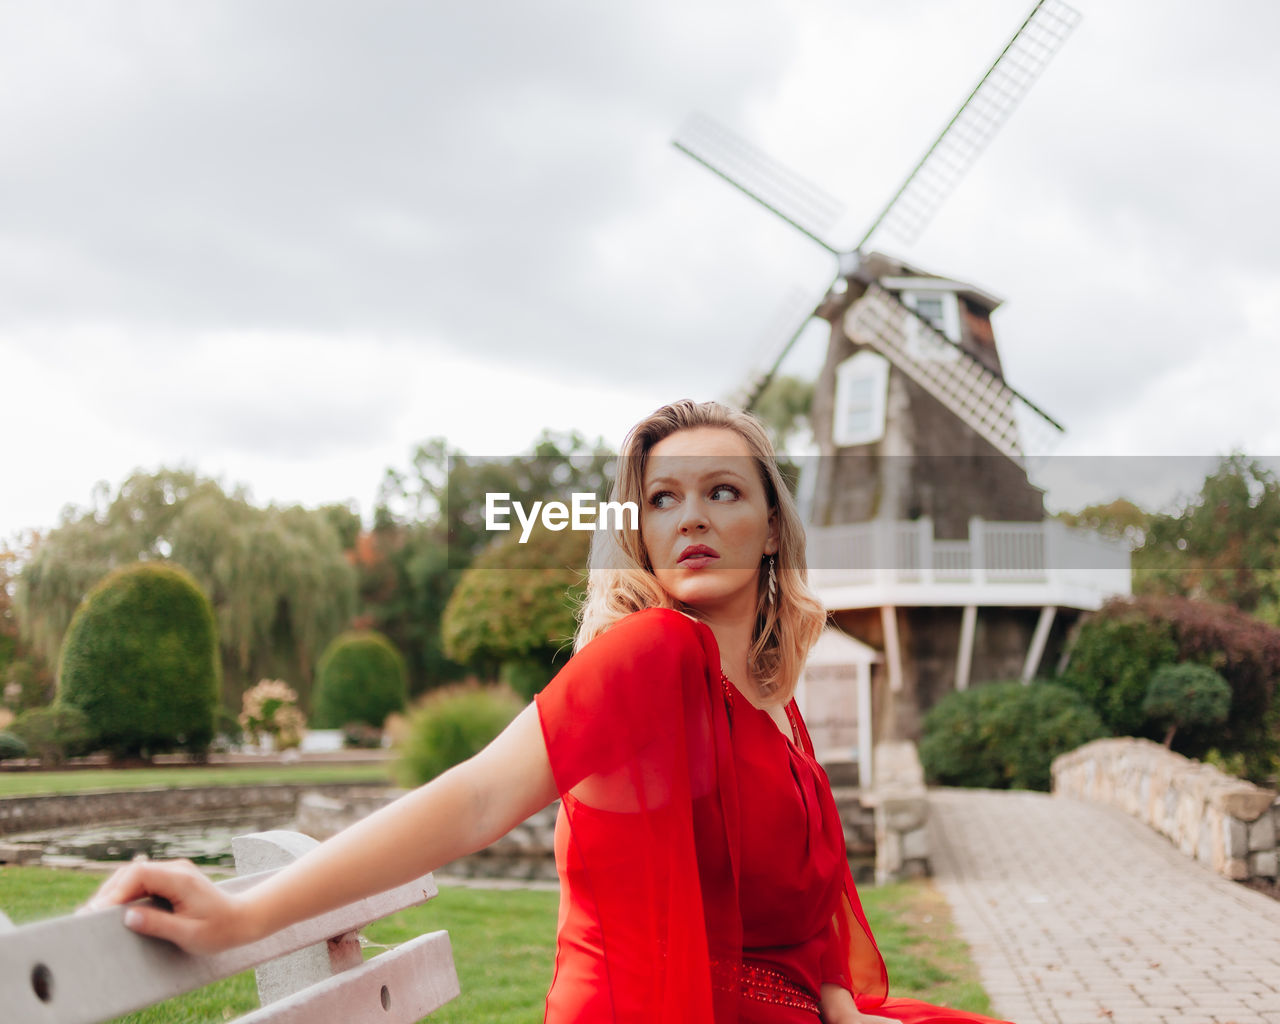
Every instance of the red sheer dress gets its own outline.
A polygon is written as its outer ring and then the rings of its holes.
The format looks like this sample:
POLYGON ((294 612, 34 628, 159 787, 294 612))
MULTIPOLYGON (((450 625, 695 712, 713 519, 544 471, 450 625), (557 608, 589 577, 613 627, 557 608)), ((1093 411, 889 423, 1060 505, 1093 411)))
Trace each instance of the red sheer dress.
POLYGON ((554 977, 547 999, 547 1024, 817 1024, 820 985, 834 982, 850 990, 861 1010, 910 1024, 990 1024, 992 1019, 887 996, 887 976, 849 873, 842 829, 831 791, 794 704, 787 705, 795 742, 723 680, 715 640, 707 627, 671 610, 652 609, 627 616, 578 653, 537 698, 544 737, 562 803, 556 830, 556 859, 562 884, 554 977))

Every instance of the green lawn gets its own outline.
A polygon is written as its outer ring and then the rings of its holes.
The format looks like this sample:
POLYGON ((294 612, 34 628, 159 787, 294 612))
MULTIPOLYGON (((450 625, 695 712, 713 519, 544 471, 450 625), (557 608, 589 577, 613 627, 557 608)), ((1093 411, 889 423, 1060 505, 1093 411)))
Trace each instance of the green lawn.
POLYGON ((250 785, 266 783, 299 783, 304 784, 382 782, 390 783, 390 764, 314 764, 299 763, 243 766, 155 767, 131 769, 88 769, 68 771, 42 771, 0 772, 0 797, 67 793, 123 789, 250 785))
MULTIPOLYGON (((543 1002, 552 970, 557 900, 556 892, 456 888, 446 888, 428 905, 401 912, 370 927, 365 934, 372 943, 396 944, 428 930, 447 929, 450 933, 463 995, 431 1017, 432 1024, 538 1024, 542 1019, 543 1002)), ((866 910, 888 964, 893 994, 980 1012, 990 1011, 965 945, 954 936, 946 901, 926 882, 863 889, 866 910)), ((40 868, 0 868, 0 907, 16 922, 66 913, 85 900, 101 880, 99 876, 40 868)), ((252 976, 249 972, 121 1020, 134 1024, 217 1024, 258 1005, 252 976)))

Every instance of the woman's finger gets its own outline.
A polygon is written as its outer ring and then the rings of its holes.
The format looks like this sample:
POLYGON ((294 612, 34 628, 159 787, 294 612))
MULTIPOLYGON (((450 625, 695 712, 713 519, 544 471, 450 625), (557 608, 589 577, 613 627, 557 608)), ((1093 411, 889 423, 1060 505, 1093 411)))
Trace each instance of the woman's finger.
POLYGON ((155 862, 140 859, 117 871, 88 902, 87 909, 94 910, 130 902, 148 896, 160 896, 175 904, 190 889, 193 877, 200 873, 190 862, 155 862))
POLYGON ((173 913, 153 906, 140 904, 128 908, 124 914, 124 923, 131 930, 139 934, 167 940, 187 949, 191 949, 192 922, 173 913))
POLYGON ((120 900, 116 898, 116 894, 120 887, 122 875, 130 870, 131 864, 114 870, 81 909, 81 911, 91 911, 119 904, 120 900))

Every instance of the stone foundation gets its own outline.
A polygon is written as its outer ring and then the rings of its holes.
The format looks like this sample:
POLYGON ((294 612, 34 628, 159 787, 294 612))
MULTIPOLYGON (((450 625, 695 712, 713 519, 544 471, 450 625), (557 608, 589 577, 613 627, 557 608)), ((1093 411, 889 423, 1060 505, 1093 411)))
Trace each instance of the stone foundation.
POLYGON ((905 741, 883 741, 876 745, 874 767, 875 788, 868 801, 874 812, 875 834, 875 880, 877 884, 929 875, 931 871, 927 834, 928 800, 923 771, 915 743, 905 741))
POLYGON ((1149 740, 1130 738, 1101 739, 1055 759, 1052 766, 1054 793, 1110 804, 1134 816, 1170 839, 1184 854, 1197 859, 1228 879, 1277 878, 1279 852, 1277 838, 1280 828, 1280 803, 1276 793, 1227 775, 1213 767, 1178 755, 1149 740))

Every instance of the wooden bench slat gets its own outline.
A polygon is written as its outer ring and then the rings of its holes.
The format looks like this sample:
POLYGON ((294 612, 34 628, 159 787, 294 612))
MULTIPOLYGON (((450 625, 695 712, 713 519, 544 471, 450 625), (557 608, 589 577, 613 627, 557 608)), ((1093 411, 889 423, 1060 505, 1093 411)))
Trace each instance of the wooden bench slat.
POLYGON ((354 1021, 376 1021, 380 1024, 412 1024, 459 995, 460 990, 447 931, 438 931, 419 936, 352 969, 237 1019, 233 1024, 350 1024, 354 1021))
MULTIPOLYGON (((426 902, 438 893, 433 877, 429 873, 412 882, 294 925, 258 942, 210 956, 190 956, 166 941, 139 936, 123 926, 123 906, 43 921, 7 931, 0 929, 0 1015, 7 1024, 89 1024, 136 1010, 230 976, 274 958, 364 926, 395 911, 426 902), (47 989, 47 1000, 37 994, 41 977, 47 989)), ((232 891, 240 891, 272 875, 271 871, 226 880, 218 884, 232 891)))

